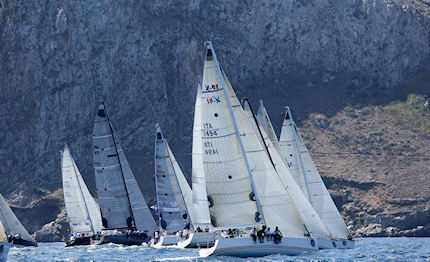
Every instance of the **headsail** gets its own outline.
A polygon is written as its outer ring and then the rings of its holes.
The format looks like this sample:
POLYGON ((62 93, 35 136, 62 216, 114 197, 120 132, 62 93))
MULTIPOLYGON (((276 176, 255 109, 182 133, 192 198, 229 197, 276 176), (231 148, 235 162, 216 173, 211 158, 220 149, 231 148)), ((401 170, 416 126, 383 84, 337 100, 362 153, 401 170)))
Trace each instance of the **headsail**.
POLYGON ((71 155, 67 145, 65 145, 62 155, 62 174, 64 198, 67 214, 69 219, 70 227, 73 232, 97 232, 102 230, 102 224, 99 206, 89 192, 76 165, 76 164, 71 155))
POLYGON ((256 191, 259 197, 266 224, 270 227, 278 226, 281 231, 290 236, 303 237, 307 232, 303 222, 281 180, 265 147, 258 138, 259 134, 254 130, 250 121, 249 117, 242 108, 236 95, 223 71, 222 73, 225 81, 228 94, 237 120, 247 157, 250 163, 256 191))
POLYGON ((201 85, 199 84, 197 91, 195 106, 194 119, 193 130, 192 153, 192 192, 193 210, 192 219, 193 225, 198 226, 212 226, 209 211, 205 177, 203 164, 202 139, 202 127, 201 123, 202 119, 201 110, 201 96, 202 94, 201 85))
POLYGON ((329 193, 322 180, 306 146, 292 118, 291 112, 288 107, 282 127, 280 139, 280 147, 285 158, 290 164, 290 170, 298 181, 301 182, 302 191, 305 192, 309 189, 309 197, 314 208, 330 233, 335 238, 347 239, 350 235, 348 231, 345 223, 335 205, 329 193), (306 188, 305 182, 307 182, 308 188, 306 188))
MULTIPOLYGON (((18 234, 20 235, 22 239, 29 241, 34 242, 33 238, 32 238, 24 227, 15 215, 1 194, 0 195, 0 220, 3 227, 4 232, 8 235, 14 235, 18 234)), ((0 242, 4 242, 6 241, 1 241, 0 237, 0 242)), ((2 235, 2 232, 0 232, 0 235, 2 235)))
POLYGON ((188 202, 191 195, 191 190, 184 176, 171 151, 169 146, 162 133, 161 129, 158 125, 157 128, 155 143, 155 170, 156 188, 160 226, 162 229, 169 230, 180 230, 190 226, 190 215, 189 211, 192 203, 188 202), (187 203, 185 200, 186 196, 188 199, 187 203))
POLYGON ((206 179, 206 185, 210 207, 211 221, 214 226, 226 226, 246 224, 253 224, 260 220, 259 210, 253 196, 254 192, 250 176, 241 143, 233 116, 230 110, 230 106, 227 100, 225 90, 223 90, 223 80, 220 75, 218 65, 213 53, 211 43, 207 43, 207 50, 203 73, 201 105, 202 146, 204 174, 206 179))
POLYGON ((96 181, 97 193, 99 200, 103 225, 107 228, 134 228, 140 230, 147 230, 152 233, 156 228, 156 224, 143 197, 142 193, 128 164, 125 155, 115 134, 111 124, 104 104, 100 102, 94 125, 93 138, 94 164, 96 181))

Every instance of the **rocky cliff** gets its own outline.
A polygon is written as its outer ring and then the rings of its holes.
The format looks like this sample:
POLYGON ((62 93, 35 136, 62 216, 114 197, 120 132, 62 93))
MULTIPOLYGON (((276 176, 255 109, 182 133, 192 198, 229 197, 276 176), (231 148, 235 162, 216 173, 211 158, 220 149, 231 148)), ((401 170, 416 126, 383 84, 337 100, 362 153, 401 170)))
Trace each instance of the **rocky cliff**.
MULTIPOLYGON (((186 173, 190 173, 191 127, 196 85, 201 72, 204 53, 203 42, 210 39, 216 48, 218 56, 239 96, 247 96, 254 102, 263 97, 277 127, 285 103, 291 106, 304 133, 313 131, 320 123, 311 126, 313 114, 323 114, 329 124, 351 107, 357 110, 368 107, 373 110, 405 101, 409 93, 428 95, 430 80, 421 74, 428 71, 430 44, 430 10, 428 1, 337 0, 289 1, 151 1, 26 1, 0 0, 0 141, 0 190, 20 211, 20 216, 32 232, 55 220, 62 207, 60 189, 60 149, 67 142, 84 177, 93 193, 94 181, 92 169, 91 142, 92 125, 97 102, 105 101, 115 128, 146 197, 154 202, 152 166, 154 124, 160 123, 186 173), (50 215, 38 216, 38 209, 50 215)), ((350 169, 338 172, 343 166, 356 161, 354 157, 337 158, 329 155, 330 160, 314 157, 327 178, 346 179, 352 183, 375 183, 374 199, 381 199, 382 189, 397 182, 389 173, 382 184, 359 165, 352 165, 350 169)), ((372 214, 366 213, 359 219, 350 215, 356 224, 360 221, 362 227, 375 224, 383 228, 390 226, 381 222, 392 216, 383 209, 376 212, 378 218, 366 220, 372 214)), ((415 175, 430 172, 429 166, 418 170, 404 168, 397 176, 408 176, 408 187, 429 182, 428 175, 418 181, 415 175)), ((353 137, 360 143, 374 144, 356 123, 347 121, 351 131, 359 132, 353 137)), ((381 161, 374 164, 376 174, 384 174, 384 168, 396 168, 398 162, 381 161)), ((338 141, 322 137, 325 152, 339 152, 338 141)), ((409 129, 409 123, 392 123, 393 133, 409 129)), ((351 194, 347 201, 338 204, 359 208, 354 201, 360 194, 351 194)), ((331 180, 334 192, 342 198, 345 192, 338 185, 340 180, 331 180)), ((422 198, 401 193, 392 198, 398 201, 422 198)), ((423 188, 424 203, 429 204, 429 188, 423 188)), ((429 133, 418 129, 418 135, 428 142, 429 133)), ((374 125, 383 133, 387 123, 383 121, 374 125)), ((425 147, 417 138, 411 148, 425 147)), ((420 226, 418 222, 410 224, 410 229, 420 226)), ((388 136, 382 144, 392 144, 388 136)), ((307 142, 314 148, 314 139, 307 142)))

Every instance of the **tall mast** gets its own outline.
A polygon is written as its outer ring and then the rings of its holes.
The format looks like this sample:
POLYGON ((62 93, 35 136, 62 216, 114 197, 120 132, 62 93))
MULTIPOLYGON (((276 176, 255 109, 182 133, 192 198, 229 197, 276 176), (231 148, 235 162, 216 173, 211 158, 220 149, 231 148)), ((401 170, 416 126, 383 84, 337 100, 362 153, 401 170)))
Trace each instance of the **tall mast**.
POLYGON ((234 115, 233 109, 231 105, 231 102, 229 97, 224 79, 213 47, 211 41, 206 41, 205 44, 206 48, 211 51, 213 57, 215 62, 217 71, 222 83, 224 95, 225 95, 226 99, 229 109, 235 128, 235 132, 241 148, 242 154, 244 158, 249 176, 250 176, 251 183, 254 193, 258 209, 263 222, 265 224, 264 214, 263 213, 257 192, 252 174, 252 172, 249 164, 241 137, 236 119, 234 115))
POLYGON ((298 141, 296 130, 296 126, 293 120, 290 109, 287 105, 286 110, 287 108, 287 117, 289 117, 289 118, 293 132, 294 137, 297 150, 300 163, 303 174, 304 179, 306 187, 309 200, 312 206, 313 205, 310 191, 308 183, 305 169, 298 141))

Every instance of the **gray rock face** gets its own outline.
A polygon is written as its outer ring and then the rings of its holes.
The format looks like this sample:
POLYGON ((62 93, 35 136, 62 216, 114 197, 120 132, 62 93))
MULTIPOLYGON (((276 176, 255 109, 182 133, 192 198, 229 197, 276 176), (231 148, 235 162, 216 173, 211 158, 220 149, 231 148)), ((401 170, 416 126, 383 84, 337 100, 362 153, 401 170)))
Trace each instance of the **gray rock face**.
POLYGON ((61 186, 59 151, 66 142, 91 189, 94 182, 92 170, 91 141, 92 127, 97 101, 105 101, 115 128, 146 197, 153 199, 153 175, 152 165, 154 124, 159 121, 179 160, 189 167, 192 117, 196 85, 201 72, 204 53, 203 42, 212 39, 220 60, 239 95, 258 96, 262 91, 275 95, 297 75, 303 76, 304 84, 325 83, 349 74, 356 74, 372 80, 375 85, 390 87, 405 80, 408 74, 419 69, 429 58, 429 20, 414 8, 389 1, 318 0, 264 1, 245 2, 225 1, 60 1, 22 1, 0 0, 0 160, 0 191, 8 196, 20 196, 13 200, 17 204, 25 204, 39 197, 37 187, 54 190, 61 186))

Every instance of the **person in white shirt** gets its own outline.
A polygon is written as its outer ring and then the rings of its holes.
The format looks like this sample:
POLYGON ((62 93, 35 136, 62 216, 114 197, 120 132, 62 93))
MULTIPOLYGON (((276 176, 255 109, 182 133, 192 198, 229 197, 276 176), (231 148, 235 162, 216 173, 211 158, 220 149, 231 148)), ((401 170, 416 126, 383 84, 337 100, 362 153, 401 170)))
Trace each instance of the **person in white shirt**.
POLYGON ((224 238, 229 238, 228 234, 227 233, 224 229, 221 233, 221 237, 224 238))

